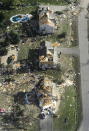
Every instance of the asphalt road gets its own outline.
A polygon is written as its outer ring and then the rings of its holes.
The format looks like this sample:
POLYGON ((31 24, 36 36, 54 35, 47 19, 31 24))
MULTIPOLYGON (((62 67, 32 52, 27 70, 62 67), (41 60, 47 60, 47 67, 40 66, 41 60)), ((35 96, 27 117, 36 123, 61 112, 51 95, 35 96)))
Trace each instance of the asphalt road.
POLYGON ((89 131, 89 45, 88 36, 88 32, 87 19, 85 17, 87 13, 87 8, 89 1, 89 0, 81 0, 81 7, 83 7, 83 9, 78 18, 78 30, 79 40, 80 56, 80 63, 81 79, 81 87, 82 101, 83 115, 83 119, 81 123, 81 125, 79 129, 79 131, 89 131))

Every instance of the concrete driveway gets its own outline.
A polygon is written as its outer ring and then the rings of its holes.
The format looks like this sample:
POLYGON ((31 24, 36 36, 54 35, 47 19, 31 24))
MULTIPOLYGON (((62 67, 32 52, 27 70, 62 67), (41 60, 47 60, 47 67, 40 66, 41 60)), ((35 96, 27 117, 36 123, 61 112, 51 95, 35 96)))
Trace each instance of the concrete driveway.
POLYGON ((53 131, 53 120, 52 116, 47 117, 46 119, 40 120, 40 130, 43 131, 53 131))

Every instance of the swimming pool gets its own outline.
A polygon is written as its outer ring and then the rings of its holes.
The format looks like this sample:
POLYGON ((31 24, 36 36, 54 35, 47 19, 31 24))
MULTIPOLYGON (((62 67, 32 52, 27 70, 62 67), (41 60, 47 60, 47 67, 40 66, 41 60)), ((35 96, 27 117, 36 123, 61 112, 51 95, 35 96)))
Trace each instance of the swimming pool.
POLYGON ((26 22, 32 18, 32 15, 30 14, 25 14, 27 15, 21 14, 17 14, 19 15, 12 16, 10 19, 11 22, 13 23, 26 22))

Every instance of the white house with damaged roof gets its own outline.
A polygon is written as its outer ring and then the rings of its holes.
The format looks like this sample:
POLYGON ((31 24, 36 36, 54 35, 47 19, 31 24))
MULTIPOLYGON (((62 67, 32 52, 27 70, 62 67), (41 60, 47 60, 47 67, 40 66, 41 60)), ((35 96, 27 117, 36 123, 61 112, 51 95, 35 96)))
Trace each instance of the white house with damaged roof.
MULTIPOLYGON (((52 80, 51 80, 46 77, 45 76, 44 80, 42 80, 39 86, 39 87, 36 88, 37 100, 38 98, 39 103, 39 107, 44 110, 48 108, 52 108, 50 109, 55 108, 56 108, 56 100, 54 98, 55 93, 54 95, 52 89, 53 91, 53 84, 52 80)), ((56 99, 56 96, 55 97, 56 99)))
POLYGON ((59 45, 60 47, 60 43, 54 42, 56 43, 52 43, 47 41, 43 44, 45 45, 39 48, 41 48, 40 51, 42 53, 39 53, 39 68, 43 70, 47 69, 51 69, 56 68, 56 66, 58 63, 58 56, 57 49, 59 45), (44 50, 46 51, 43 51, 44 50))
POLYGON ((38 11, 39 19, 39 32, 43 34, 50 34, 54 33, 55 29, 57 28, 56 23, 55 16, 52 10, 49 9, 49 7, 45 8, 46 7, 42 8, 40 7, 38 11))

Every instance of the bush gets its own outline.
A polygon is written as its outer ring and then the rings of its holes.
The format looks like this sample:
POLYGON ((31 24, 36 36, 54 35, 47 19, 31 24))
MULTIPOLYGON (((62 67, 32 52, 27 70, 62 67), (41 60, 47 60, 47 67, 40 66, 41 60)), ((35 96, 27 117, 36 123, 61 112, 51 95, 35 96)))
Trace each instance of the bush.
POLYGON ((4 26, 4 21, 5 17, 3 13, 1 11, 0 13, 0 28, 3 28, 4 26))
POLYGON ((0 44, 0 49, 3 48, 7 47, 8 45, 9 44, 4 41, 1 41, 0 44))
POLYGON ((16 44, 20 41, 20 37, 19 37, 18 33, 14 32, 15 31, 11 31, 7 34, 6 39, 6 43, 12 44, 16 44))
POLYGON ((59 39, 65 38, 67 34, 65 33, 67 32, 64 32, 60 34, 57 36, 59 39))
POLYGON ((0 23, 3 22, 4 18, 5 18, 3 13, 1 11, 0 14, 0 23))
POLYGON ((13 5, 14 1, 15 0, 1 0, 1 1, 3 4, 3 8, 8 9, 13 5))
POLYGON ((1 48, 0 51, 0 56, 8 55, 7 54, 7 49, 5 48, 1 48))
POLYGON ((56 11, 55 13, 58 15, 62 15, 64 13, 61 11, 56 11))

